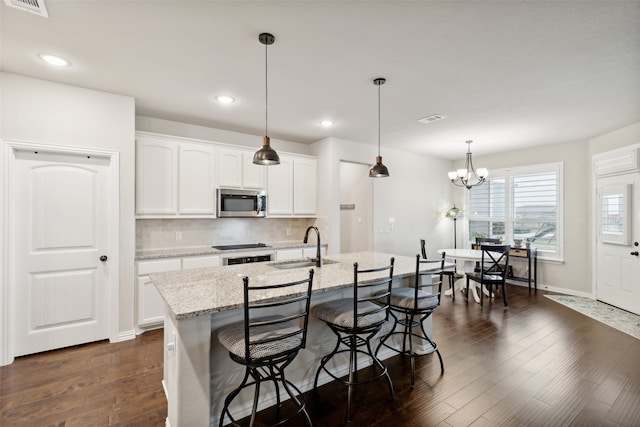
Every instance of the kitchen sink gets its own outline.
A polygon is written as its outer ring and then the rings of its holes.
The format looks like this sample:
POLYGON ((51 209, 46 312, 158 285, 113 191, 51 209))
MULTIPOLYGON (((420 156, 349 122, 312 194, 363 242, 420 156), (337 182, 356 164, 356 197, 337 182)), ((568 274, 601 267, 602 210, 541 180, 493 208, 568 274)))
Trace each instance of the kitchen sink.
MULTIPOLYGON (((307 267, 315 267, 316 265, 315 260, 307 259, 295 259, 293 260, 289 260, 277 262, 266 264, 279 269, 291 269, 307 267)), ((324 265, 337 263, 338 262, 328 259, 322 259, 322 264, 324 265)))

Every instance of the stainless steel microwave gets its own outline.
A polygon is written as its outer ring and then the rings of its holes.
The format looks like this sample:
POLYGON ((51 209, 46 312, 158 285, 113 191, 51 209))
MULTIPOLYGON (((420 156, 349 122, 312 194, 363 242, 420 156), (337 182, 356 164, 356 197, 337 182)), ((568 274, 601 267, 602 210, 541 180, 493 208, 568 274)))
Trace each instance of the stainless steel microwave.
POLYGON ((266 191, 262 190, 248 190, 224 188, 219 188, 217 191, 217 217, 266 217, 267 201, 266 191))

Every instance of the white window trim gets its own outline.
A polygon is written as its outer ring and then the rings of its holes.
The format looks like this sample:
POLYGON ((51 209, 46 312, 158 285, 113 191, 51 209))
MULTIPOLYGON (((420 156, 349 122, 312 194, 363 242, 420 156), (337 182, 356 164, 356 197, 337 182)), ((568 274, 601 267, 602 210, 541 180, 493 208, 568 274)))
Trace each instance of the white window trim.
MULTIPOLYGON (((507 183, 512 175, 521 175, 556 171, 558 179, 557 226, 558 234, 557 232, 558 251, 554 254, 538 250, 538 260, 544 260, 556 262, 564 262, 564 179, 564 166, 563 162, 550 163, 524 166, 503 168, 490 170, 489 179, 500 177, 504 177, 507 183)), ((512 225, 511 220, 505 222, 505 235, 512 235, 512 225)), ((469 212, 469 192, 466 190, 464 211, 469 212)), ((465 229, 464 234, 468 236, 469 224, 469 218, 467 214, 464 218, 465 229)), ((506 191, 505 196, 505 202, 509 207, 511 203, 511 191, 506 191)), ((505 212, 509 212, 508 208, 505 212)))

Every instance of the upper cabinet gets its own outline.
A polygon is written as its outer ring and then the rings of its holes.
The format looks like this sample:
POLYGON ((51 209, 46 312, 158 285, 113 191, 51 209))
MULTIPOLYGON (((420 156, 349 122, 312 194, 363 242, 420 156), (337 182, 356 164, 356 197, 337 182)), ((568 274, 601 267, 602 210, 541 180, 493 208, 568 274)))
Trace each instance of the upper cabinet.
POLYGON ((268 216, 315 216, 317 212, 317 161, 315 157, 280 154, 280 165, 267 167, 268 185, 268 216))
POLYGON ((317 211, 317 159, 313 158, 294 158, 293 179, 293 213, 296 215, 316 215, 317 211))
POLYGON ((177 197, 178 187, 178 157, 179 147, 178 142, 166 139, 137 135, 136 140, 136 213, 140 215, 176 215, 178 210, 178 201, 177 197))
POLYGON ((268 185, 267 190, 267 216, 290 216, 293 212, 293 158, 287 155, 279 154, 280 160, 280 165, 267 166, 268 185))
POLYGON ((169 137, 139 133, 136 137, 136 214, 141 216, 168 217, 194 216, 211 217, 215 216, 216 160, 216 149, 212 144, 186 141, 169 137))
POLYGON ((136 216, 150 218, 216 218, 216 188, 267 189, 267 215, 272 217, 313 216, 317 215, 318 179, 317 157, 280 153, 281 165, 263 166, 253 164, 254 149, 144 132, 136 132, 136 216))
POLYGON ((214 215, 216 211, 215 189, 216 185, 216 148, 208 144, 181 142, 179 152, 179 215, 214 215))
POLYGON ((265 189, 265 166, 255 165, 253 161, 254 150, 228 147, 221 147, 218 151, 218 185, 221 187, 259 189, 265 189))

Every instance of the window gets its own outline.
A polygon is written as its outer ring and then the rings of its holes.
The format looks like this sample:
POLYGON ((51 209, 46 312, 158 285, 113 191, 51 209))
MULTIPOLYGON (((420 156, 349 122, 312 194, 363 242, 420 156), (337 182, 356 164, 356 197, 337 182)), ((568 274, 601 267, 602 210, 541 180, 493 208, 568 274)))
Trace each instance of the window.
POLYGON ((558 163, 501 170, 492 170, 490 176, 484 184, 470 189, 468 193, 468 219, 469 241, 474 243, 476 237, 500 238, 504 242, 513 244, 514 240, 530 241, 532 247, 537 247, 539 256, 550 259, 562 259, 562 220, 562 165, 558 163))

